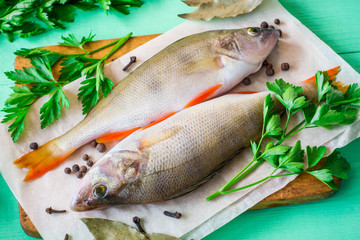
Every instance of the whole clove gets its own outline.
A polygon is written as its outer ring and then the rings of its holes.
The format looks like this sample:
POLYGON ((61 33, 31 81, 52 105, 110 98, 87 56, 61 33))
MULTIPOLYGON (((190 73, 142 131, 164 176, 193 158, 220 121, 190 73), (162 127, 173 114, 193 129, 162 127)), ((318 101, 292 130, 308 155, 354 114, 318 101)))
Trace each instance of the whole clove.
POLYGON ((67 211, 65 210, 56 210, 51 208, 53 207, 50 207, 45 209, 46 213, 50 214, 55 213, 64 213, 67 211))
POLYGON ((173 213, 168 211, 164 211, 164 215, 175 218, 179 219, 180 217, 181 219, 182 214, 178 212, 177 211, 173 213))
POLYGON ((67 233, 64 238, 64 240, 68 240, 69 239, 69 235, 67 233))
POLYGON ((136 62, 136 56, 131 56, 130 58, 130 62, 121 70, 125 71, 134 63, 136 62))
POLYGON ((141 219, 139 217, 135 216, 134 218, 133 216, 133 221, 136 225, 139 231, 140 232, 146 234, 145 230, 143 229, 140 223, 141 219))

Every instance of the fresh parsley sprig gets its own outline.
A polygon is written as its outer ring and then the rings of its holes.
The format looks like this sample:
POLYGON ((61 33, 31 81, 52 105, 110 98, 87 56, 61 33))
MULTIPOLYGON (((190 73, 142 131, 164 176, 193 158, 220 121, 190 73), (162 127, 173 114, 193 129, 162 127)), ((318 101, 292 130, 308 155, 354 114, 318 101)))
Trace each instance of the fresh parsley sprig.
POLYGON ((49 94, 50 98, 40 109, 41 128, 44 128, 52 123, 60 117, 62 107, 69 108, 70 104, 63 89, 63 86, 85 75, 86 79, 82 81, 78 96, 82 103, 83 109, 83 114, 87 113, 96 105, 102 94, 105 98, 110 92, 114 83, 109 79, 104 76, 103 68, 106 60, 126 42, 133 33, 130 33, 124 37, 92 51, 85 50, 83 46, 88 42, 92 41, 95 35, 90 33, 88 37, 83 37, 80 41, 72 34, 66 37, 62 37, 62 45, 81 49, 83 53, 70 55, 39 48, 29 49, 22 48, 14 53, 17 55, 22 55, 27 58, 30 58, 33 67, 26 68, 5 73, 7 77, 15 83, 19 85, 11 88, 13 91, 5 103, 5 107, 1 111, 7 113, 1 123, 12 122, 8 129, 14 142, 16 142, 23 131, 25 127, 25 118, 31 106, 40 98, 49 94), (115 46, 101 59, 88 58, 87 55, 105 48, 111 45, 115 46), (55 80, 51 67, 61 59, 61 69, 59 78, 55 80), (30 84, 29 87, 23 84, 30 84))
POLYGON ((272 83, 267 83, 268 89, 273 92, 279 104, 277 105, 269 93, 264 102, 262 135, 258 143, 250 140, 250 149, 253 155, 252 160, 234 177, 218 191, 206 198, 208 201, 220 195, 239 191, 254 186, 267 180, 273 178, 298 174, 305 172, 314 176, 326 184, 333 189, 338 189, 332 178, 333 175, 340 178, 346 179, 350 167, 344 158, 340 157, 337 151, 332 152, 327 158, 324 165, 320 169, 314 170, 309 170, 313 167, 325 156, 326 151, 326 147, 306 147, 306 160, 304 157, 304 151, 301 147, 301 142, 298 140, 294 146, 288 146, 281 143, 293 136, 304 129, 316 127, 322 127, 326 129, 330 129, 334 126, 351 124, 356 120, 360 97, 360 90, 357 84, 348 85, 346 92, 339 91, 336 86, 332 84, 326 72, 318 71, 315 76, 318 96, 317 103, 311 103, 304 94, 302 87, 298 86, 294 86, 280 79, 272 83), (234 185, 265 161, 275 168, 270 175, 251 184, 234 189, 229 189, 234 185), (288 128, 291 117, 298 112, 302 112, 304 120, 299 123, 289 131, 288 128), (284 109, 286 113, 286 119, 285 126, 281 128, 280 116, 277 112, 284 109), (277 173, 280 168, 289 171, 290 173, 279 175, 277 173), (275 140, 268 142, 263 148, 262 143, 266 137, 275 140), (305 161, 307 161, 308 168, 304 169, 305 161), (281 108, 274 107, 280 104, 281 108))
POLYGON ((140 0, 50 0, 2 0, 0 3, 0 34, 7 38, 9 41, 13 41, 16 35, 17 37, 25 38, 51 30, 56 28, 65 29, 65 23, 74 22, 76 14, 76 9, 87 11, 102 7, 106 13, 111 9, 126 15, 130 13, 129 9, 133 7, 140 7, 144 2, 140 0))

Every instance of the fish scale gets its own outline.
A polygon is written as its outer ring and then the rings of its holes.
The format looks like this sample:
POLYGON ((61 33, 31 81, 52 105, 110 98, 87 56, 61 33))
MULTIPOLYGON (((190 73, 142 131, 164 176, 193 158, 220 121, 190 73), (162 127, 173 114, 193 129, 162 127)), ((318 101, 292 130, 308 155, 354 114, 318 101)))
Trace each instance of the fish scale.
POLYGON ((67 158, 70 154, 83 145, 95 139, 100 142, 105 142, 123 138, 137 130, 169 116, 186 108, 212 98, 222 95, 230 90, 250 74, 256 72, 261 66, 263 61, 270 53, 277 43, 280 33, 275 29, 246 28, 231 30, 218 30, 195 34, 179 40, 165 48, 145 62, 117 84, 106 98, 102 98, 99 102, 79 124, 64 134, 50 141, 36 150, 25 155, 14 161, 15 165, 22 168, 26 167, 30 170, 26 176, 25 181, 34 179, 44 174, 55 167, 67 158))
POLYGON ((208 180, 210 176, 240 149, 250 144, 250 140, 256 140, 261 135, 262 123, 263 103, 269 92, 263 92, 249 95, 237 94, 230 94, 205 102, 184 110, 161 122, 147 129, 135 132, 119 143, 93 166, 81 181, 73 197, 71 208, 76 211, 82 211, 116 204, 133 203, 147 203, 168 200, 182 195, 196 188, 208 180), (129 168, 139 164, 139 169, 134 175, 125 177, 120 173, 123 169, 116 168, 125 160, 131 163, 129 168), (93 195, 94 189, 99 185, 107 187, 106 197, 98 198, 93 195), (91 198, 91 205, 85 204, 91 198), (128 152, 132 153, 131 157, 128 152))

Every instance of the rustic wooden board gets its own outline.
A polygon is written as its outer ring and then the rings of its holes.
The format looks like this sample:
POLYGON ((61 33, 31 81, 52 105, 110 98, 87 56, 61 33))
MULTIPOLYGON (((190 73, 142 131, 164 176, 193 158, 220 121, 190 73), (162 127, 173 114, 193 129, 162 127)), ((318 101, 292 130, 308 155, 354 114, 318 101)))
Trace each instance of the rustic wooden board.
MULTIPOLYGON (((301 203, 320 200, 328 198, 337 193, 310 174, 300 174, 297 178, 282 189, 269 196, 251 208, 251 210, 266 208, 285 205, 301 203)), ((130 38, 127 43, 109 58, 108 61, 109 62, 121 56, 152 39, 160 34, 154 34, 152 35, 147 35, 130 38)), ((29 218, 21 206, 19 205, 20 224, 27 235, 37 238, 41 238, 40 234, 39 234, 29 218)), ((57 45, 55 46, 49 46, 44 48, 55 51, 69 54, 76 53, 80 53, 70 47, 57 45)), ((96 49, 109 43, 117 39, 111 39, 109 40, 102 40, 89 43, 86 47, 87 50, 91 50, 96 49)), ((30 60, 18 56, 15 61, 15 68, 19 69, 30 66, 30 60)), ((91 55, 91 57, 100 58, 106 54, 111 48, 111 46, 91 55)), ((57 79, 60 66, 56 65, 53 70, 55 78, 57 79)), ((340 179, 335 179, 336 184, 340 184, 340 179)))

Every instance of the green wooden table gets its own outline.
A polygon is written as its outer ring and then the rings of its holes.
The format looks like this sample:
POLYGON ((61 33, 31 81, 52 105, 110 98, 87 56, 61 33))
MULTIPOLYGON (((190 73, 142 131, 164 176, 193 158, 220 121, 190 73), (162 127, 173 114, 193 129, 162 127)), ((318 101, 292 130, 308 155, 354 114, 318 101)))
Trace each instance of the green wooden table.
MULTIPOLYGON (((360 239, 360 193, 359 189, 360 181, 360 159, 357 153, 360 148, 360 138, 340 150, 342 154, 350 163, 352 167, 349 180, 344 180, 339 192, 329 199, 316 202, 246 212, 205 238, 206 240, 261 239, 360 239)), ((12 43, 7 42, 4 38, 0 37, 1 54, 0 63, 0 108, 10 92, 9 87, 11 83, 2 72, 12 70, 15 56, 11 53, 22 47, 34 47, 57 44, 60 34, 74 33, 78 36, 87 35, 90 30, 97 34, 96 39, 117 38, 131 31, 136 35, 140 35, 165 32, 184 21, 177 17, 178 13, 189 12, 189 8, 179 0, 144 0, 145 4, 140 9, 133 9, 132 14, 128 16, 122 16, 114 13, 107 16, 100 10, 89 13, 78 12, 76 22, 68 25, 67 30, 59 31, 54 31, 28 39, 19 39, 12 43)), ((283 6, 351 65, 356 71, 360 73, 360 0, 341 1, 337 0, 280 0, 283 6)), ((19 223, 17 202, 0 174, 0 239, 11 239, 23 240, 34 239, 25 235, 19 223)), ((1 112, 0 117, 5 116, 1 112)))

